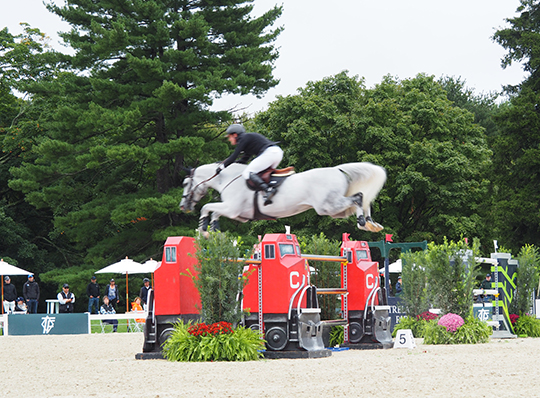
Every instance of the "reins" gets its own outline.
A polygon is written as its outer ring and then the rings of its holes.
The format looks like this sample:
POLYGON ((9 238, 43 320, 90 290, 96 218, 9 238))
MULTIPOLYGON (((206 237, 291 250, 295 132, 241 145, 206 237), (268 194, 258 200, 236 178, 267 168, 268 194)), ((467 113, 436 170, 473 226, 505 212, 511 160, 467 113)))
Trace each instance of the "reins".
MULTIPOLYGON (((213 179, 217 176, 219 175, 219 173, 215 173, 214 175, 207 179, 202 181, 192 188, 188 194, 181 197, 186 198, 190 204, 193 200, 192 199, 194 193, 199 186, 213 179)), ((222 191, 226 189, 229 185, 240 177, 241 177, 241 174, 240 174, 229 182, 225 186, 222 190, 222 191)), ((190 173, 190 177, 192 180, 196 170, 196 168, 190 173)))

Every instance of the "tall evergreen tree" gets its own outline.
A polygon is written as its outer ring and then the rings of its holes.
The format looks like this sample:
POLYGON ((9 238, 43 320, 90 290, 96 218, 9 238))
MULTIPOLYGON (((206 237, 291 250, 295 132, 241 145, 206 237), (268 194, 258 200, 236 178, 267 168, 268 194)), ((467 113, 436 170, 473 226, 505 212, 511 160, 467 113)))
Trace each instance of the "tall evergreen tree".
POLYGON ((0 31, 0 237, 0 256, 10 262, 38 274, 52 268, 54 263, 64 261, 61 252, 66 249, 65 241, 60 237, 50 234, 52 227, 52 213, 46 209, 38 210, 26 202, 24 194, 9 187, 10 169, 18 167, 24 162, 32 162, 35 158, 32 153, 33 144, 41 138, 41 129, 37 120, 40 112, 39 106, 32 106, 32 100, 15 95, 15 89, 23 93, 27 82, 34 82, 38 79, 48 79, 55 75, 56 70, 50 62, 55 57, 47 51, 46 36, 38 30, 23 23, 23 33, 14 36, 8 32, 7 28, 0 31))
POLYGON ((25 163, 13 172, 17 178, 10 185, 26 193, 29 201, 37 207, 50 207, 54 213, 56 230, 75 242, 79 251, 88 254, 86 261, 102 264, 103 258, 119 258, 125 255, 156 256, 164 239, 171 234, 191 235, 196 219, 179 214, 178 206, 182 192, 180 172, 185 164, 214 160, 212 153, 223 156, 227 146, 218 138, 220 130, 213 126, 230 119, 230 114, 210 109, 214 99, 225 93, 261 94, 278 82, 272 76, 273 63, 278 55, 273 43, 281 29, 271 27, 282 12, 278 6, 256 18, 251 17, 252 2, 243 0, 214 1, 190 0, 67 0, 65 6, 48 5, 49 9, 72 25, 71 31, 61 34, 66 43, 74 49, 75 55, 60 57, 66 72, 52 82, 38 82, 28 89, 36 95, 53 99, 56 105, 42 125, 47 135, 34 150, 39 155, 34 163, 25 163))
POLYGON ((540 32, 540 2, 536 0, 521 0, 521 4, 517 9, 519 16, 507 20, 511 27, 495 32, 494 39, 508 51, 502 62, 503 68, 515 62, 521 62, 528 76, 520 85, 508 88, 512 94, 511 102, 496 119, 500 126, 501 131, 494 141, 493 177, 496 184, 494 214, 496 222, 496 232, 502 244, 517 253, 524 244, 538 244, 540 233, 540 210, 538 206, 540 202, 540 32))

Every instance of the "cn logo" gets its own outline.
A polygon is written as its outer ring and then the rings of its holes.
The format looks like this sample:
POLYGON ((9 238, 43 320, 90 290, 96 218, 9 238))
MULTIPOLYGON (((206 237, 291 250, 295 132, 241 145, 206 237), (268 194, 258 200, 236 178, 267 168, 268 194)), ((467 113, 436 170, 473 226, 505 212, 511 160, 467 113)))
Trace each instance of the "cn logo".
POLYGON ((366 274, 366 286, 371 289, 371 288, 375 287, 375 278, 373 274, 366 274))
POLYGON ((292 271, 290 274, 290 287, 294 289, 298 288, 300 285, 300 275, 298 271, 292 271), (295 283, 293 280, 293 278, 297 280, 295 283))

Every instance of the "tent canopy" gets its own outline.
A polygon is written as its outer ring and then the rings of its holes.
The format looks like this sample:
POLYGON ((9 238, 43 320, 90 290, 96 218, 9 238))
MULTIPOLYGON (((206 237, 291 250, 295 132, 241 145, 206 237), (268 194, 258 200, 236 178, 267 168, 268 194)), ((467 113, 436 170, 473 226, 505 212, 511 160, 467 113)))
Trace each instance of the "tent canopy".
MULTIPOLYGON (((389 265, 389 273, 401 273, 402 271, 402 261, 403 260, 399 259, 397 261, 390 264, 389 265)), ((385 268, 384 267, 380 269, 380 272, 385 272, 385 268)))
POLYGON ((0 259, 0 275, 28 275, 32 273, 28 271, 10 264, 6 262, 2 259, 0 259))

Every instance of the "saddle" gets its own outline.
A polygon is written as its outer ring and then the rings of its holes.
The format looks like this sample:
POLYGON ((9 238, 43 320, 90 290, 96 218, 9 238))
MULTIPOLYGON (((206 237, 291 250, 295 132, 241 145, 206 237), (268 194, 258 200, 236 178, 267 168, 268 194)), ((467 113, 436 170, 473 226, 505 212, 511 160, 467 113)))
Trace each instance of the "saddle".
MULTIPOLYGON (((295 173, 294 167, 290 166, 285 168, 281 169, 268 168, 258 173, 258 174, 262 179, 265 183, 274 188, 276 188, 281 185, 285 178, 295 173)), ((247 184, 250 190, 256 191, 258 187, 255 186, 251 180, 246 180, 247 184)))
MULTIPOLYGON (((269 168, 258 173, 258 174, 268 186, 277 189, 283 182, 286 178, 295 173, 294 167, 288 167, 283 169, 277 169, 269 168)), ((252 220, 276 220, 276 218, 265 214, 261 212, 258 205, 257 196, 257 187, 253 184, 251 180, 246 180, 249 189, 255 191, 253 201, 254 212, 252 220)))

